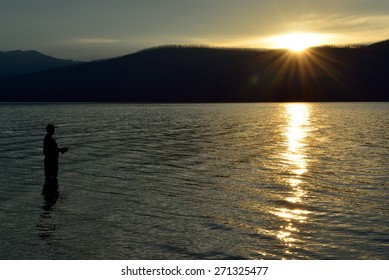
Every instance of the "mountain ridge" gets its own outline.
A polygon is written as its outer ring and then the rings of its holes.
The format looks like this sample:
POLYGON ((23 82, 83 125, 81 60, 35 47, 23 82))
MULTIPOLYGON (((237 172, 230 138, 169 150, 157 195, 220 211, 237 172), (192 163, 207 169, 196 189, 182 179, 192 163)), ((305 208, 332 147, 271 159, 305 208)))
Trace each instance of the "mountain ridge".
POLYGON ((61 59, 50 56, 34 50, 28 50, 24 51, 20 50, 15 50, 13 51, 0 51, 0 78, 2 78, 20 75, 29 74, 42 71, 69 66, 77 64, 82 62, 66 59, 61 59))
POLYGON ((321 47, 313 48, 304 54, 294 54, 284 50, 265 50, 231 49, 183 46, 166 46, 144 50, 136 53, 110 59, 100 60, 23 76, 0 79, 0 101, 27 101, 120 102, 267 102, 290 101, 389 101, 389 83, 387 77, 389 73, 389 46, 384 42, 357 48, 347 48, 321 47))

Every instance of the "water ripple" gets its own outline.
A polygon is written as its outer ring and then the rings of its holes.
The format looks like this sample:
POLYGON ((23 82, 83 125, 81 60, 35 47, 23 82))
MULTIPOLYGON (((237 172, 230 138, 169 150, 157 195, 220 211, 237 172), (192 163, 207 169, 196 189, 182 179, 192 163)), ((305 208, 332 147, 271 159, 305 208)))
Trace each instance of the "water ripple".
POLYGON ((0 220, 2 224, 0 255, 4 259, 313 259, 388 259, 388 237, 389 139, 386 132, 389 122, 388 103, 360 103, 312 104, 28 104, 0 105, 0 112, 8 118, 1 118, 0 144, 1 155, 0 220), (60 157, 59 197, 50 207, 40 193, 43 185, 43 170, 42 143, 45 125, 50 122, 58 125, 56 136, 60 147, 79 141, 60 157))

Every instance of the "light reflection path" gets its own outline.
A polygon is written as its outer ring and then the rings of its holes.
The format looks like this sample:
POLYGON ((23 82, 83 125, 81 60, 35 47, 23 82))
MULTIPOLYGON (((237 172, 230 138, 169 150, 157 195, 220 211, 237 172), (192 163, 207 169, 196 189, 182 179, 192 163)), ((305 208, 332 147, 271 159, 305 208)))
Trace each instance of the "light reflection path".
POLYGON ((309 211, 305 210, 301 207, 306 192, 302 186, 303 180, 302 175, 306 173, 308 169, 306 158, 306 148, 305 139, 309 130, 309 106, 305 104, 286 104, 285 108, 288 121, 288 125, 285 130, 287 149, 282 155, 288 175, 285 181, 291 189, 289 196, 284 197, 288 207, 277 208, 273 214, 280 218, 283 222, 277 234, 277 238, 286 245, 285 253, 293 258, 293 249, 302 247, 303 241, 298 238, 300 230, 299 225, 306 222, 308 218, 309 211))

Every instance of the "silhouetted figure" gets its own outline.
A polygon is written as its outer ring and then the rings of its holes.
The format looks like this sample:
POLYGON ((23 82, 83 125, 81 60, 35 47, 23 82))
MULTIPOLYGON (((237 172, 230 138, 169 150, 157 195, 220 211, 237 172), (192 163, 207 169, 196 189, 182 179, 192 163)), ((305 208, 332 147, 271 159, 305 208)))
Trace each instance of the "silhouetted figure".
POLYGON ((44 160, 45 170, 45 175, 46 183, 52 182, 57 180, 58 172, 58 163, 59 153, 63 154, 68 151, 68 148, 58 148, 56 141, 52 137, 55 132, 55 126, 51 124, 47 124, 46 129, 47 133, 44 139, 43 153, 45 156, 44 160))

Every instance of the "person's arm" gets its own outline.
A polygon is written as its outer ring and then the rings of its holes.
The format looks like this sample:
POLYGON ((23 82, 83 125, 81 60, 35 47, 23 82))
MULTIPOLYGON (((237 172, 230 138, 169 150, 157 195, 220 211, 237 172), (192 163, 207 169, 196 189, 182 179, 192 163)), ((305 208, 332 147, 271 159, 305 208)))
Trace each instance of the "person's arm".
POLYGON ((56 154, 60 152, 63 154, 68 151, 68 149, 67 147, 63 148, 58 148, 56 141, 52 139, 45 139, 44 148, 44 154, 51 155, 52 155, 56 154))

